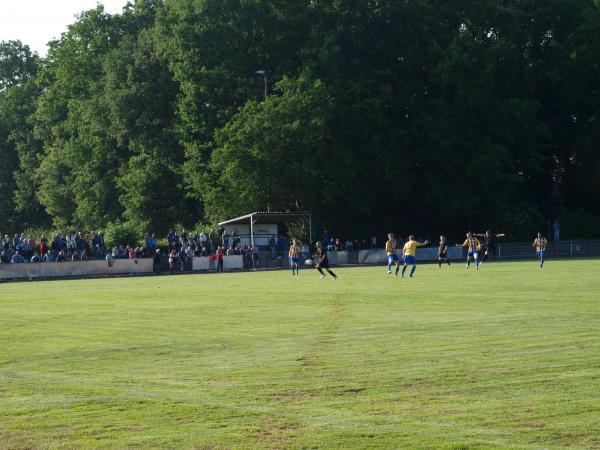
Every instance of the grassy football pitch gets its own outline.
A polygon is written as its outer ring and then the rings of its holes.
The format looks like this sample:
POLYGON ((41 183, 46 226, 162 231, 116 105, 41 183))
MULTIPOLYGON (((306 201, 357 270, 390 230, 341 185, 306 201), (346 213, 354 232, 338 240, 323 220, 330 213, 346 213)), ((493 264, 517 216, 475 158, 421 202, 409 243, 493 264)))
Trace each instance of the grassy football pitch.
POLYGON ((387 276, 385 267, 337 269, 339 279, 319 279, 315 270, 305 270, 296 278, 289 271, 0 284, 0 448, 346 448, 485 449, 600 448, 600 260, 549 261, 543 271, 533 262, 487 264, 477 272, 456 262, 451 268, 420 264, 413 280, 387 276))

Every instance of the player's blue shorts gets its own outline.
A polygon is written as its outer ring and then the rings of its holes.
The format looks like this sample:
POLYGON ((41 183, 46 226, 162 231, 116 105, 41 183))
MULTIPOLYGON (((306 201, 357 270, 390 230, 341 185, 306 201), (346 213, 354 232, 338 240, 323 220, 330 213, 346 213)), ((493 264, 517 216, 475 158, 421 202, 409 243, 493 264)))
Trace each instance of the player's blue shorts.
POLYGON ((387 255, 388 261, 388 262, 392 263, 396 262, 396 264, 399 260, 399 259, 398 255, 394 253, 394 254, 387 255))
POLYGON ((474 251, 472 252, 468 252, 468 257, 470 257, 477 258, 479 253, 478 251, 474 251))
POLYGON ((416 260, 414 256, 406 255, 403 260, 405 264, 410 265, 414 265, 416 264, 416 260))
POLYGON ((545 254, 545 251, 541 250, 543 251, 538 251, 536 252, 538 257, 540 258, 544 258, 545 254))
POLYGON ((291 260, 292 263, 298 263, 298 264, 302 263, 302 258, 298 257, 292 257, 291 260))

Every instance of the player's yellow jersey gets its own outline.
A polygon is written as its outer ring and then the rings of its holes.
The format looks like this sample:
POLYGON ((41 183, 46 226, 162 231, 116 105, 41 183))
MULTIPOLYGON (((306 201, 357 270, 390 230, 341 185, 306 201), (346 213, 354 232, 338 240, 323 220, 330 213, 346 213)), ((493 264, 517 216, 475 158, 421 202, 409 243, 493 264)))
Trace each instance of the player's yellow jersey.
POLYGON ((292 258, 299 257, 301 253, 301 249, 299 245, 294 245, 293 243, 290 247, 289 252, 289 257, 292 258))
POLYGON ((547 247, 547 239, 543 237, 541 238, 535 238, 533 245, 539 253, 540 250, 541 251, 546 251, 547 247))
POLYGON ((424 243, 420 243, 416 241, 407 241, 403 248, 403 252, 404 256, 416 256, 416 252, 417 248, 425 245, 424 243))
POLYGON ((386 249, 387 255, 391 255, 395 254, 397 247, 397 241, 388 240, 386 243, 386 249))
POLYGON ((480 242, 477 238, 473 237, 474 238, 467 238, 462 245, 464 247, 468 247, 468 251, 470 252, 474 252, 479 251, 480 247, 480 242))

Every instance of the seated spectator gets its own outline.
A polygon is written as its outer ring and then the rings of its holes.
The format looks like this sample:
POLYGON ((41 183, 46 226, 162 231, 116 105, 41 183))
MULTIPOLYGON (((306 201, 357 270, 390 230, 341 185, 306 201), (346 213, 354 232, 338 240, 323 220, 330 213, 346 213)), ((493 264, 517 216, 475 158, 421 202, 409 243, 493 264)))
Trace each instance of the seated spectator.
POLYGON ((333 238, 331 238, 330 241, 327 246, 327 251, 333 251, 337 250, 335 244, 335 242, 333 238))
POLYGON ((352 240, 348 239, 347 240, 345 244, 345 249, 348 251, 352 251, 354 246, 352 240))
POLYGON ((10 259, 7 252, 3 250, 0 254, 0 262, 3 264, 8 264, 10 263, 10 259))
POLYGON ((305 260, 308 259, 310 259, 310 248, 307 243, 303 243, 301 250, 302 255, 305 260))
POLYGON ((56 262, 65 262, 66 260, 66 256, 65 251, 66 250, 62 249, 58 252, 56 259, 56 262))
POLYGON ((49 249, 44 255, 42 259, 42 262, 54 262, 55 260, 55 254, 54 250, 49 249))
POLYGON ((20 263, 26 263, 26 261, 21 254, 19 250, 16 250, 15 253, 11 259, 11 263, 15 264, 20 263))
POLYGON ((41 258, 37 250, 31 258, 30 262, 33 263, 39 263, 41 262, 41 258))
POLYGON ((109 267, 112 267, 114 263, 115 258, 114 257, 114 248, 112 252, 111 251, 109 248, 108 251, 106 253, 105 260, 106 260, 109 267))

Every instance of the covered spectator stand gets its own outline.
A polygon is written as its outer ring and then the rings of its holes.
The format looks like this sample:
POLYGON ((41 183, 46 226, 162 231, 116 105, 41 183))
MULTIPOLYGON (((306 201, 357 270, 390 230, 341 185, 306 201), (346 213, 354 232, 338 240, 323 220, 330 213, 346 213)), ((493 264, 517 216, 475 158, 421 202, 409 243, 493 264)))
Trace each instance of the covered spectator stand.
POLYGON ((218 223, 222 227, 235 227, 243 231, 248 227, 248 233, 240 233, 240 236, 247 235, 251 244, 263 245, 267 244, 271 235, 278 234, 279 225, 298 221, 302 221, 308 226, 310 243, 312 243, 312 214, 308 211, 300 211, 296 212, 255 212, 218 223), (255 242, 258 240, 263 242, 255 242))

